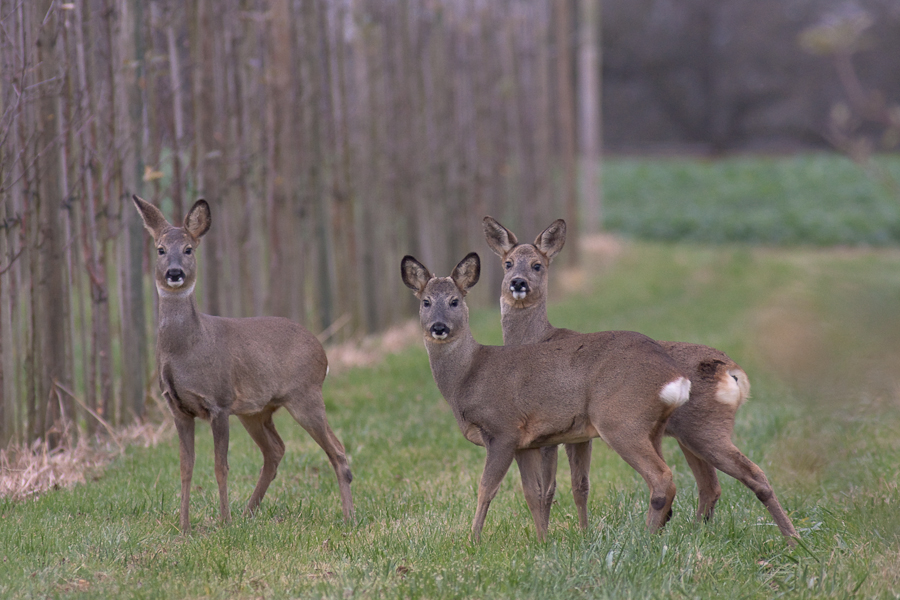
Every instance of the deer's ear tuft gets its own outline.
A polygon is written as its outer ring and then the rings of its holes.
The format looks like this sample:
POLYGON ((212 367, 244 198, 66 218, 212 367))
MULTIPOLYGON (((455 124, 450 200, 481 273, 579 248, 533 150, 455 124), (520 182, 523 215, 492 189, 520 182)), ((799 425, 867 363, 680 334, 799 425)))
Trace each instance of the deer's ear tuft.
POLYGON ((159 238, 163 231, 171 226, 157 207, 134 194, 132 199, 142 219, 144 226, 155 240, 159 238))
POLYGON ((486 216, 483 220, 483 228, 487 243, 491 250, 501 258, 518 244, 516 236, 491 216, 486 216))
POLYGON ((203 199, 198 199, 185 216, 184 225, 184 229, 198 242, 201 237, 206 234, 211 225, 211 214, 209 204, 203 199))
POLYGON ((480 259, 477 253, 471 252, 465 258, 460 261, 451 274, 451 278, 464 295, 477 283, 480 277, 480 259))
POLYGON ((414 291, 417 296, 423 292, 428 282, 434 277, 425 266, 412 256, 406 254, 401 261, 401 277, 405 285, 414 291))
POLYGON ((548 260, 552 260, 562 249, 565 243, 566 235, 566 225, 565 221, 561 219, 557 219, 540 234, 536 238, 534 244, 540 252, 547 256, 548 260))

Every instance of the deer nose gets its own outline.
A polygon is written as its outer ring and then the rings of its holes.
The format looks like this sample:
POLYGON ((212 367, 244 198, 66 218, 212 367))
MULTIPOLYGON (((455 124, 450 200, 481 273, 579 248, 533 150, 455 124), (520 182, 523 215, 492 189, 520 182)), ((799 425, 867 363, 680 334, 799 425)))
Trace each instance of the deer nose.
POLYGON ((446 338, 449 334, 449 327, 443 323, 439 322, 432 325, 430 329, 431 334, 433 338, 442 340, 446 338))
POLYGON ((520 300, 524 298, 528 293, 530 291, 529 286, 526 280, 522 278, 514 278, 510 284, 510 289, 515 299, 520 300))
POLYGON ((179 268, 171 268, 166 271, 166 278, 167 282, 171 285, 180 285, 184 283, 185 275, 184 271, 179 268))

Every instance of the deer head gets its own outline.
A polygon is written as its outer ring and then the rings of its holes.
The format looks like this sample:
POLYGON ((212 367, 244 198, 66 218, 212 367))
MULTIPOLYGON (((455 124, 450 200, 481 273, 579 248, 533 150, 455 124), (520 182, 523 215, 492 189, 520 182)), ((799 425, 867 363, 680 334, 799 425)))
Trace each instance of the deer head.
POLYGON ((405 256, 401 263, 401 275, 404 282, 415 294, 420 301, 419 315, 426 341, 441 343, 451 341, 462 331, 468 331, 468 310, 464 300, 468 290, 478 282, 480 275, 480 259, 474 252, 467 255, 454 269, 450 277, 440 278, 434 277, 427 268, 412 256, 405 256))
POLYGON ((488 246, 503 260, 504 276, 502 290, 503 303, 522 308, 532 306, 546 299, 547 281, 548 274, 547 267, 564 246, 566 234, 566 223, 560 219, 555 221, 536 237, 534 244, 519 244, 515 235, 492 217, 488 216, 483 219, 483 226, 488 246))
POLYGON ((195 251, 203 235, 209 230, 211 223, 211 215, 208 203, 201 199, 196 202, 186 215, 183 226, 177 227, 169 223, 158 208, 135 195, 133 200, 142 218, 145 227, 151 235, 156 245, 157 259, 155 273, 155 282, 160 295, 189 295, 193 290, 197 275, 197 267, 195 251))

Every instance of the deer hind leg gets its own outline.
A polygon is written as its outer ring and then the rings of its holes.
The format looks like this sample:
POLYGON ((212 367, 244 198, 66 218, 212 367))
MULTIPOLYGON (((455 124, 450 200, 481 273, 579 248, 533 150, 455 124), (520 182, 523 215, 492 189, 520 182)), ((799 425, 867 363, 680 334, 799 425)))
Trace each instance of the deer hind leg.
POLYGON ((195 434, 195 423, 194 418, 181 416, 173 412, 179 444, 181 488, 180 523, 181 530, 185 533, 190 532, 191 527, 189 517, 190 491, 193 468, 195 460, 194 442, 195 434))
POLYGON ((565 445, 571 471, 572 493, 578 513, 580 528, 584 530, 588 528, 588 518, 587 503, 590 485, 589 480, 589 474, 592 451, 592 440, 580 443, 565 445))
POLYGON ((227 478, 229 468, 227 458, 229 443, 229 425, 228 420, 229 414, 223 411, 211 417, 211 424, 214 446, 214 467, 219 491, 220 511, 220 519, 227 524, 231 522, 230 506, 228 501, 227 478))
POLYGON ((541 487, 540 510, 544 531, 548 530, 551 509, 556 489, 556 475, 558 463, 558 445, 553 445, 540 448, 540 478, 541 487))
POLYGON ((651 492, 650 507, 646 522, 648 528, 652 533, 664 526, 672 515, 672 506, 676 491, 671 471, 660 455, 657 449, 659 445, 657 438, 661 439, 662 429, 646 437, 635 436, 629 431, 619 431, 608 433, 604 436, 605 441, 631 466, 643 477, 651 492))
POLYGON ((283 441, 276 431, 272 417, 273 413, 269 412, 258 415, 238 417, 263 454, 263 464, 258 481, 245 510, 245 514, 250 514, 257 509, 265 495, 269 486, 276 476, 277 469, 285 452, 285 446, 283 441))
POLYGON ((696 516, 697 521, 705 520, 709 522, 713 517, 715 505, 721 495, 721 490, 715 466, 701 458, 686 446, 682 441, 678 440, 679 445, 692 472, 697 483, 699 500, 696 516))
POLYGON ((340 492, 344 521, 350 521, 354 515, 354 510, 350 486, 352 479, 352 475, 346 455, 345 448, 328 425, 321 389, 313 389, 302 397, 298 396, 290 399, 286 402, 285 406, 294 419, 308 432, 313 439, 325 452, 336 474, 340 492))
POLYGON ((498 491, 499 487, 509 468, 516 452, 513 447, 504 445, 496 441, 485 440, 487 453, 485 467, 479 485, 476 513, 472 526, 472 535, 475 541, 479 541, 489 506, 498 491))
MULTIPOLYGON (((515 459, 518 465, 521 476, 521 481, 524 495, 535 524, 539 541, 545 541, 548 528, 545 518, 544 505, 544 500, 546 496, 546 481, 542 479, 542 472, 545 466, 546 455, 542 449, 535 449, 519 450, 515 452, 515 459)), ((553 452, 554 458, 557 454, 553 452)))
POLYGON ((793 546, 792 538, 799 537, 791 521, 778 501, 773 490, 764 473, 759 467, 744 455, 729 440, 727 446, 723 448, 716 448, 714 452, 705 453, 704 458, 718 469, 737 479, 753 491, 772 516, 781 532, 793 546))

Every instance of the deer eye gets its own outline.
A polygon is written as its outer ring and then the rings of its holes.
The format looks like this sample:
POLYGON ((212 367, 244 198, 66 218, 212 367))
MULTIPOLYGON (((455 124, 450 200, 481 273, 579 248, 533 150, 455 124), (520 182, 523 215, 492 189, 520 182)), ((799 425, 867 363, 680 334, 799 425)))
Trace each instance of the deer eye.
POLYGON ((159 256, 163 256, 166 253, 164 248, 160 246, 160 247, 157 248, 158 254, 159 256))
POLYGON ((450 307, 456 308, 459 304, 459 300, 456 298, 452 298, 449 303, 450 307))
POLYGON ((539 263, 537 263, 533 265, 532 268, 535 272, 540 272, 542 268, 542 265, 539 263))
POLYGON ((426 308, 430 307, 431 305, 431 301, 427 299, 424 299, 422 302, 422 306, 426 308))
POLYGON ((188 246, 190 247, 186 247, 183 254, 190 255, 192 254, 192 247, 188 246))
POLYGON ((505 264, 505 268, 508 269, 512 267, 513 265, 514 264, 510 261, 506 261, 505 264))

